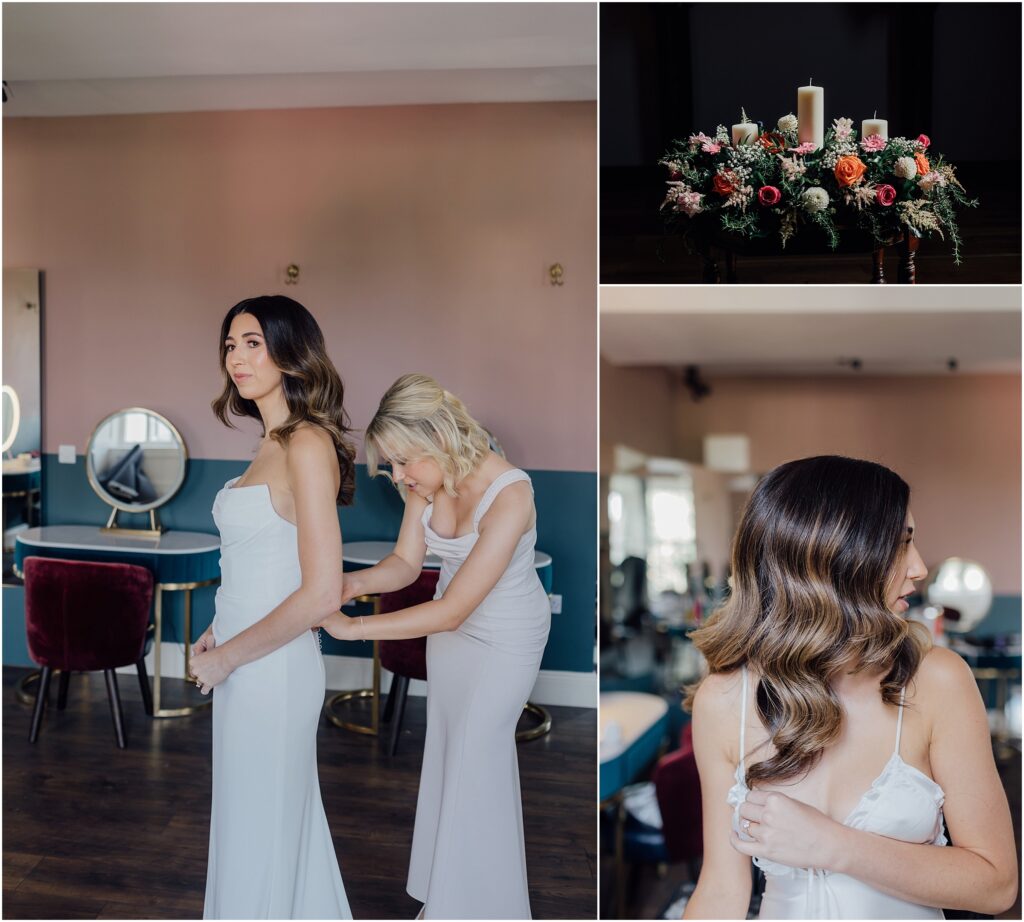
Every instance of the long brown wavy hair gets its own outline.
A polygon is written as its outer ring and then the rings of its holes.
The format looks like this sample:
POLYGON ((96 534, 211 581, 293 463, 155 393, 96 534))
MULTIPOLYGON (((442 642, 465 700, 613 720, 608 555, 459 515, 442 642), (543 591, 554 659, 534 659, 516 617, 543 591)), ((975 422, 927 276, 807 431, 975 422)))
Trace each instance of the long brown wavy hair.
MULTIPOLYGON (((689 635, 707 660, 709 673, 728 672, 749 663, 761 675, 756 691, 757 711, 776 751, 771 757, 747 767, 747 785, 789 779, 807 772, 840 734, 844 711, 830 681, 842 671, 886 670, 880 687, 883 701, 898 705, 901 689, 912 679, 931 642, 924 627, 890 611, 886 603, 887 588, 906 550, 909 487, 897 474, 877 463, 836 456, 819 456, 782 464, 761 479, 747 503, 731 548, 731 595, 704 626, 689 635)), ((698 683, 687 690, 686 707, 691 707, 698 683)))
POLYGON ((242 397, 226 368, 226 341, 233 319, 240 314, 250 314, 259 322, 270 358, 282 373, 282 387, 290 414, 284 423, 269 433, 270 438, 285 446, 299 425, 306 423, 320 427, 329 434, 334 444, 341 476, 336 504, 347 505, 353 501, 355 478, 355 452, 348 438, 351 427, 343 404, 344 388, 341 378, 327 354, 323 334, 315 319, 303 305, 285 296, 276 295, 251 298, 241 301, 229 310, 222 323, 219 347, 220 368, 224 379, 224 390, 211 404, 216 417, 228 427, 237 428, 228 415, 247 416, 262 421, 256 402, 242 397))

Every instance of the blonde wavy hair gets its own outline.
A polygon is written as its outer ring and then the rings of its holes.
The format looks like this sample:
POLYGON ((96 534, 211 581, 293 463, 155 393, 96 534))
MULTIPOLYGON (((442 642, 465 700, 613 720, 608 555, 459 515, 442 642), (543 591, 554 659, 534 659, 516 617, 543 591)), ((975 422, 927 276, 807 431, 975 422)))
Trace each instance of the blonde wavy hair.
MULTIPOLYGON (((729 672, 749 663, 758 673, 756 709, 775 749, 774 755, 747 767, 747 784, 781 781, 806 773, 841 733, 844 710, 831 682, 842 670, 884 670, 880 697, 889 704, 899 704, 900 690, 913 678, 931 642, 925 627, 888 610, 887 591, 906 552, 909 487, 897 474, 877 463, 836 456, 820 456, 782 464, 761 479, 746 505, 732 546, 730 598, 690 637, 707 660, 709 673, 729 672)), ((699 683, 688 688, 685 706, 690 709, 699 683)))
POLYGON ((384 459, 402 464, 421 457, 436 462, 443 472, 443 487, 450 496, 458 496, 456 485, 473 471, 485 458, 489 450, 488 436, 484 429, 470 414, 463 403, 428 375, 414 373, 401 376, 386 392, 365 434, 365 446, 368 470, 371 476, 379 474, 390 477, 389 473, 378 468, 384 459))

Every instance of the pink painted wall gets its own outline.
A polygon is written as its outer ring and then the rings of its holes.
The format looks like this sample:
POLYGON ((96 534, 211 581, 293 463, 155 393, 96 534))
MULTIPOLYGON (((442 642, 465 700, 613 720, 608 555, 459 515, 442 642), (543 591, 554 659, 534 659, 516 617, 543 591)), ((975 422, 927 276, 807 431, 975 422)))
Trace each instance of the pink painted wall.
POLYGON ((929 567, 952 555, 977 559, 989 572, 996 592, 1021 592, 1021 379, 1019 375, 946 376, 936 377, 710 378, 714 394, 697 404, 682 392, 675 399, 676 445, 681 458, 701 461, 703 435, 742 433, 749 435, 753 470, 762 473, 787 460, 824 453, 836 453, 878 461, 894 469, 910 484, 921 553, 929 567))
POLYGON ((256 294, 285 293, 304 303, 317 316, 347 388, 347 406, 356 427, 366 426, 384 390, 400 374, 414 370, 434 374, 500 437, 512 462, 529 468, 593 471, 596 463, 596 112, 592 102, 224 112, 40 119, 4 119, 4 266, 38 267, 46 272, 44 452, 72 442, 81 454, 95 422, 115 408, 142 404, 174 420, 195 458, 247 459, 253 440, 222 428, 208 408, 220 385, 216 348, 220 321, 233 302, 256 294), (557 261, 565 267, 565 286, 551 287, 546 268, 557 261), (292 261, 301 267, 300 285, 284 285, 284 269, 292 261))

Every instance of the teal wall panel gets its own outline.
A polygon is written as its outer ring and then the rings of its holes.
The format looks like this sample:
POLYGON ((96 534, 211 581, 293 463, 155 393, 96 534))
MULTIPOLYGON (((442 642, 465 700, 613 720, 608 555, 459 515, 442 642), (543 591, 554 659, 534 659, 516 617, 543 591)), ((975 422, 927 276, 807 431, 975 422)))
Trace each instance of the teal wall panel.
MULTIPOLYGON (((538 519, 538 548, 553 556, 553 592, 563 596, 562 612, 552 616, 551 634, 541 668, 589 673, 594 670, 596 583, 596 475, 592 472, 528 471, 534 484, 538 519)), ((43 523, 48 524, 105 524, 110 509, 91 490, 86 481, 84 456, 78 456, 74 465, 59 464, 55 454, 43 456, 43 523)), ((215 494, 227 481, 245 471, 246 462, 191 459, 182 489, 159 513, 163 526, 173 529, 216 533, 211 511, 215 494)), ((357 465, 356 503, 339 511, 344 541, 393 540, 397 535, 404 509, 399 495, 385 478, 369 478, 365 465, 357 465)), ((4 589, 4 663, 28 665, 24 634, 24 617, 21 590, 4 589)), ((166 593, 164 640, 183 643, 181 593, 166 593)), ((209 625, 214 613, 214 587, 193 593, 193 629, 196 636, 209 625)), ((324 635, 323 650, 328 654, 370 656, 369 644, 340 642, 324 635)), ((146 517, 138 517, 138 525, 144 525, 146 517)))

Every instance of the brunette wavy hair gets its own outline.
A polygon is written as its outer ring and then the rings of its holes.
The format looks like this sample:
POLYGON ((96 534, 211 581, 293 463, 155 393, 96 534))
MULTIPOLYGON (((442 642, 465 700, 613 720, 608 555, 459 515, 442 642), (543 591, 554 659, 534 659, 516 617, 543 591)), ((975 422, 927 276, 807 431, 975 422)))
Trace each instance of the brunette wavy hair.
MULTIPOLYGON (((732 545, 730 597, 705 625, 689 635, 707 660, 709 673, 728 672, 749 663, 761 675, 756 690, 757 711, 775 749, 775 755, 747 767, 747 784, 786 780, 807 772, 840 734, 844 711, 830 681, 843 670, 885 669, 880 695, 889 704, 898 704, 901 688, 912 679, 931 643, 924 627, 888 610, 886 592, 906 549, 909 487, 896 473, 877 463, 836 456, 819 456, 782 464, 760 479, 747 504, 732 545)), ((688 689, 687 707, 691 706, 698 683, 688 689)))
POLYGON ((395 381, 382 398, 378 410, 366 430, 364 444, 370 476, 387 473, 378 470, 382 457, 403 463, 418 457, 426 457, 438 464, 443 474, 443 488, 452 496, 457 496, 456 485, 479 465, 487 455, 489 445, 487 433, 471 415, 461 400, 445 389, 431 376, 413 373, 404 375, 395 381))
POLYGON ((336 501, 338 505, 349 505, 354 497, 355 453, 347 434, 352 430, 344 406, 344 387, 339 374, 327 354, 322 331, 310 312, 298 302, 285 296, 276 295, 251 298, 241 301, 229 310, 221 325, 219 349, 220 368, 224 379, 224 390, 211 404, 216 417, 228 427, 236 428, 229 415, 246 416, 262 421, 256 402, 242 397, 226 369, 227 339, 233 319, 240 314, 250 314, 259 322, 270 358, 282 373, 282 386, 289 412, 286 421, 269 433, 269 437, 285 446, 299 425, 306 423, 320 427, 330 435, 336 452, 341 478, 336 501))

